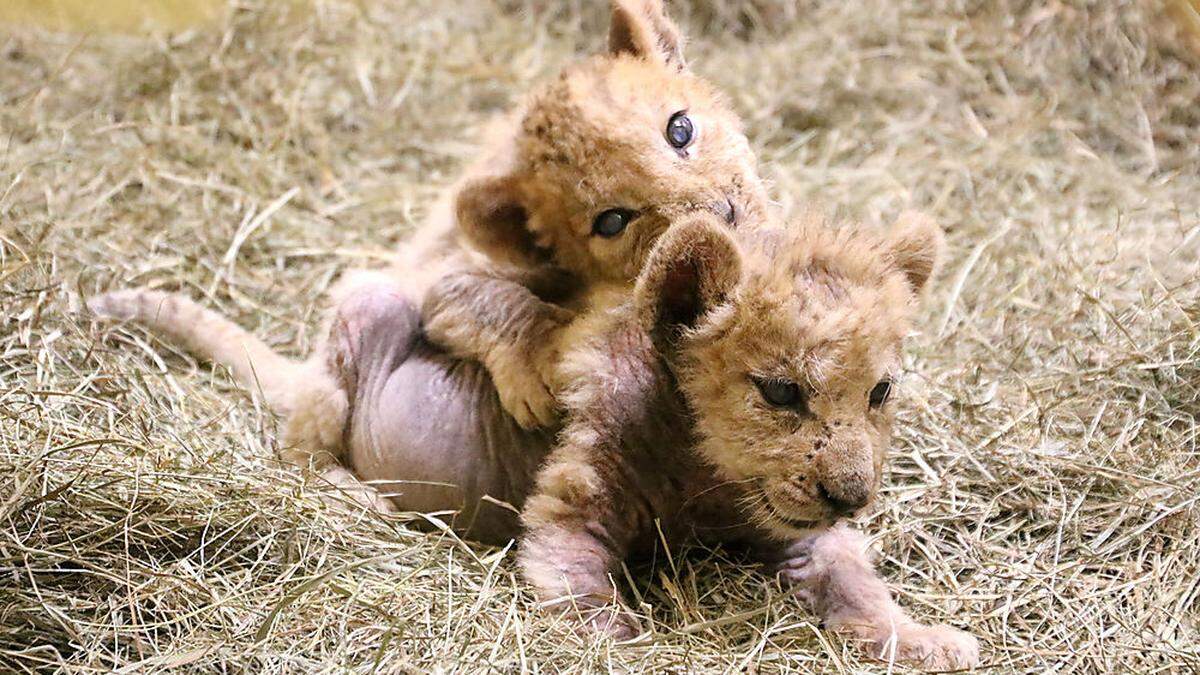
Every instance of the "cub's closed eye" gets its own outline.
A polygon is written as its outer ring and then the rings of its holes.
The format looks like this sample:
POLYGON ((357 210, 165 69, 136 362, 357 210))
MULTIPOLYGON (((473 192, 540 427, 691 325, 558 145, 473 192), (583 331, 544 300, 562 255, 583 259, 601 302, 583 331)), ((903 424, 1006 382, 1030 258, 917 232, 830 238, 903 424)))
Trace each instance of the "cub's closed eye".
POLYGON ((873 387, 869 394, 869 404, 871 408, 877 409, 883 406, 890 397, 892 386, 891 380, 882 380, 873 387))
POLYGON ((627 209, 617 208, 604 211, 593 220, 592 233, 605 238, 611 238, 620 235, 626 228, 631 221, 637 217, 638 212, 627 209))
POLYGON ((772 406, 784 408, 802 408, 805 402, 804 395, 798 383, 780 379, 774 379, 754 378, 753 380, 764 400, 772 406))
POLYGON ((685 111, 680 111, 673 114, 669 120, 665 133, 666 138, 671 146, 678 150, 682 150, 688 147, 694 139, 694 126, 691 120, 687 115, 685 111))

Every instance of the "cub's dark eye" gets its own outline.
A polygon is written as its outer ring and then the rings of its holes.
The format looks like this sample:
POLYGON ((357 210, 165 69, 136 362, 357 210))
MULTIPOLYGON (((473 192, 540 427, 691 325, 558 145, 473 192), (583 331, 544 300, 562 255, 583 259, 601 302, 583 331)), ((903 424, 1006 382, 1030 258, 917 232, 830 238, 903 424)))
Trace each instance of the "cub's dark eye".
POLYGON ((869 395, 869 404, 871 408, 877 409, 884 405, 890 396, 892 385, 891 380, 882 380, 873 387, 869 395))
POLYGON ((670 119, 666 128, 666 137, 671 146, 677 149, 682 150, 692 143, 694 135, 694 130, 693 123, 683 110, 675 113, 670 119))
POLYGON ((804 402, 803 393, 797 383, 779 379, 761 379, 755 378, 754 381, 764 399, 773 406, 791 408, 802 406, 804 402))
POLYGON ((638 215, 636 211, 618 208, 607 210, 599 214, 593 222, 592 233, 606 238, 610 238, 620 235, 634 218, 638 215))

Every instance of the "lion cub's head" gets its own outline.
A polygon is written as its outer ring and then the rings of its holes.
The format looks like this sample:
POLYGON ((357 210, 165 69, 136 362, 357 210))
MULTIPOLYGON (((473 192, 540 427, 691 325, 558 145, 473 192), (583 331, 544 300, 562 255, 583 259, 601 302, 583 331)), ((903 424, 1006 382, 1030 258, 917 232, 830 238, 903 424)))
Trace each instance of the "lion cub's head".
POLYGON ((663 13, 660 0, 614 0, 608 51, 565 70, 557 79, 535 90, 514 117, 496 130, 498 152, 476 168, 459 190, 455 207, 460 230, 478 248, 495 259, 528 267, 551 264, 575 274, 582 281, 633 281, 653 244, 671 222, 696 209, 712 211, 728 224, 761 217, 767 200, 739 120, 719 93, 685 68, 680 33, 663 13))
POLYGON ((638 282, 635 300, 639 315, 672 368, 697 423, 703 454, 727 479, 743 483, 754 519, 782 536, 823 525, 865 507, 876 494, 890 431, 893 383, 899 375, 901 342, 909 329, 909 318, 938 261, 942 239, 940 229, 928 219, 908 213, 885 234, 858 228, 833 228, 815 218, 785 226, 768 226, 731 233, 707 216, 677 224, 660 240, 638 282))

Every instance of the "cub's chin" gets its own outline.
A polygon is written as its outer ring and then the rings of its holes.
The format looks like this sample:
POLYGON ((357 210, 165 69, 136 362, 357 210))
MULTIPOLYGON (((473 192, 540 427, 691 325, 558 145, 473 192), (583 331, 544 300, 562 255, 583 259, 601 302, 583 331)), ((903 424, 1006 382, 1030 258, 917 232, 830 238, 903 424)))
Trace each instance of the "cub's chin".
POLYGON ((794 518, 777 512, 771 512, 768 506, 768 513, 764 514, 763 525, 769 531, 777 537, 784 539, 789 539, 803 537, 826 530, 837 521, 829 518, 813 519, 794 518))
POLYGON ((825 513, 825 509, 817 508, 810 504, 804 504, 799 500, 771 487, 767 481, 759 481, 757 493, 753 500, 756 505, 755 516, 761 526, 776 537, 783 539, 797 538, 822 531, 831 526, 837 519, 825 513))

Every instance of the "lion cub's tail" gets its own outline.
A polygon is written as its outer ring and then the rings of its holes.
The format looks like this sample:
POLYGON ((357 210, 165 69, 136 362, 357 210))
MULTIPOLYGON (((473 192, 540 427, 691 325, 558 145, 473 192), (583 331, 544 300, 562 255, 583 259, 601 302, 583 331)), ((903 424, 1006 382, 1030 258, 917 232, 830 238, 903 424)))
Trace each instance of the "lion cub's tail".
POLYGON ((247 387, 261 391, 269 406, 278 413, 286 413, 291 410, 295 391, 306 371, 303 363, 289 359, 275 352, 262 341, 221 315, 200 305, 186 296, 147 289, 126 289, 107 293, 93 297, 87 303, 90 310, 98 315, 112 319, 137 321, 179 342, 198 355, 230 368, 239 382, 247 387))

